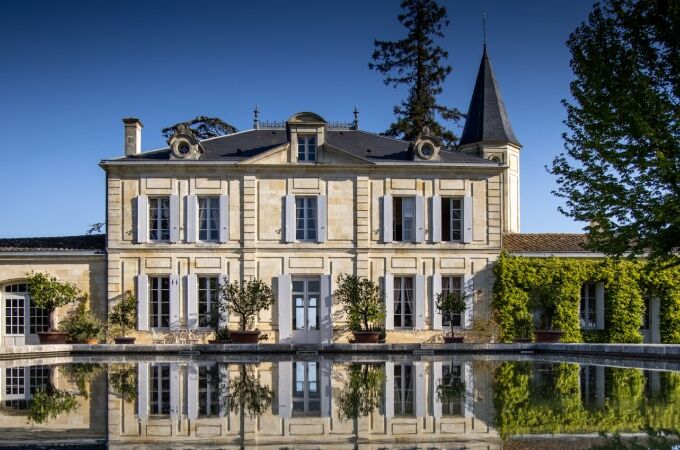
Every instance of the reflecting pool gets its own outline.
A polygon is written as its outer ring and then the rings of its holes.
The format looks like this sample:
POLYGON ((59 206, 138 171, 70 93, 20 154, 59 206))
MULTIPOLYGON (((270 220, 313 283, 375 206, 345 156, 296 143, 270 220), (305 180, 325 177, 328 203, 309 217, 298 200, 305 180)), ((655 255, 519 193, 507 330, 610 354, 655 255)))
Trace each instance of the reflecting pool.
POLYGON ((197 354, 184 356, 158 355, 134 360, 127 356, 80 359, 71 357, 7 361, 0 361, 0 447, 15 445, 52 447, 77 445, 89 448, 172 448, 294 448, 363 449, 412 448, 435 449, 680 448, 680 363, 496 355, 418 355, 284 356, 239 357, 197 354))

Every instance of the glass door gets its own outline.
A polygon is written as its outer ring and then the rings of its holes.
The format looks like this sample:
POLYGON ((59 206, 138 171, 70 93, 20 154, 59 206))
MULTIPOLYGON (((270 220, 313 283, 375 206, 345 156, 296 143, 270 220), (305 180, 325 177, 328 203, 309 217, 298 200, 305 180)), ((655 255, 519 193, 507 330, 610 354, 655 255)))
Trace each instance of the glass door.
POLYGON ((319 323, 320 277, 312 278, 297 278, 292 280, 293 311, 292 318, 293 322, 292 333, 292 339, 294 343, 319 343, 321 338, 319 328, 319 323))

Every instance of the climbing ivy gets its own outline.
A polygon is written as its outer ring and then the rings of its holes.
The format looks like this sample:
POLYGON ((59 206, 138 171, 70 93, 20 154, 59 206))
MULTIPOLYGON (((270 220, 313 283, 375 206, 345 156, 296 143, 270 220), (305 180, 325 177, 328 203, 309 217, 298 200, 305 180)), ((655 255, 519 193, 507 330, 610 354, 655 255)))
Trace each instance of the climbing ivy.
POLYGON ((644 295, 651 295, 660 298, 660 316, 661 340, 665 343, 680 343, 680 268, 655 269, 642 261, 629 260, 570 258, 530 258, 509 255, 502 252, 494 268, 496 278, 492 303, 500 330, 500 341, 509 342, 518 337, 526 337, 533 328, 533 300, 539 291, 543 305, 548 304, 553 308, 552 327, 564 331, 562 342, 620 342, 635 343, 642 342, 640 324, 644 309, 644 295), (605 287, 605 330, 581 330, 579 315, 581 288, 586 281, 603 282, 605 287))

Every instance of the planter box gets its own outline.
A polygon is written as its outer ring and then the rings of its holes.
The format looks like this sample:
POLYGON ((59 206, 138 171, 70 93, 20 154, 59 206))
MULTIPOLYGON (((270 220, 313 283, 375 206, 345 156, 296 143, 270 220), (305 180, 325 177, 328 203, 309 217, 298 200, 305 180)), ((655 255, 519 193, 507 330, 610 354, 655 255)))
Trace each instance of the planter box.
POLYGON ((462 336, 444 336, 443 339, 444 339, 444 343, 463 343, 464 341, 464 337, 462 336))
POLYGON ((134 344, 135 342, 135 338, 133 337, 117 337, 113 339, 116 344, 134 344))
POLYGON ((366 331, 362 331, 358 332, 353 332, 354 338, 354 343, 378 343, 380 335, 380 332, 366 331))
POLYGON ((232 340, 207 340, 208 344, 231 344, 232 342, 232 340))
POLYGON ((40 344, 65 344, 66 342, 67 334, 62 332, 51 331, 49 332, 42 332, 38 333, 39 340, 40 344))
POLYGON ((564 333, 562 330, 534 330, 535 341, 539 343, 555 343, 560 342, 561 338, 564 333))
POLYGON ((259 340, 260 331, 231 331, 230 334, 232 339, 232 343, 239 344, 258 344, 259 340))

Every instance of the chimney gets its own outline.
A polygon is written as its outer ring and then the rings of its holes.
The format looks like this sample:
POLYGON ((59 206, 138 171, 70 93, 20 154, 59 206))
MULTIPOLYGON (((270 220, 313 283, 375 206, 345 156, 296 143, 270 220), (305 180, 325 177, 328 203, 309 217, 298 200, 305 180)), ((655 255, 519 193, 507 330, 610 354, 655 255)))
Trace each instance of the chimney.
POLYGON ((133 156, 141 153, 141 132, 143 125, 139 119, 135 118, 123 118, 124 128, 125 156, 133 156))

